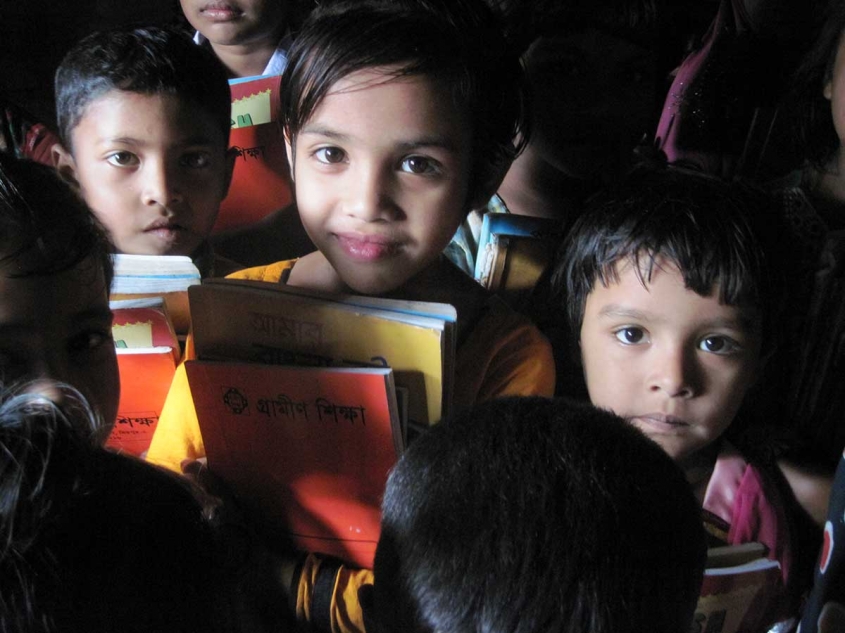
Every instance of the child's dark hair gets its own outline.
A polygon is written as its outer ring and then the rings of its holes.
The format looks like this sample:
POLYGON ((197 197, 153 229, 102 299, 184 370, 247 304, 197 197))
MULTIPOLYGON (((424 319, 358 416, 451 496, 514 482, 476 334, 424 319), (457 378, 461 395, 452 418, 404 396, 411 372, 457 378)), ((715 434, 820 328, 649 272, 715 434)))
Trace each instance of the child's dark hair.
POLYGON ((48 166, 0 153, 0 266, 5 276, 50 275, 74 268, 89 256, 103 272, 107 289, 110 285, 113 272, 111 253, 112 248, 104 230, 80 196, 48 166))
POLYGON ((173 29, 158 27, 124 28, 92 33, 81 40, 65 55, 55 75, 57 119, 60 137, 66 148, 72 152, 72 131, 78 124, 90 104, 112 90, 119 90, 148 95, 173 95, 191 104, 199 110, 208 113, 219 126, 227 144, 231 122, 231 99, 225 68, 212 51, 195 44, 187 34, 173 29))
POLYGON ((614 414, 575 401, 534 398, 507 398, 479 405, 432 428, 408 448, 390 476, 383 501, 382 535, 375 555, 373 600, 374 630, 437 631, 441 633, 567 631, 571 633, 675 633, 688 630, 700 590, 706 548, 699 507, 681 471, 658 446, 614 414))
POLYGON ((794 110, 798 125, 796 129, 801 150, 804 157, 814 166, 822 170, 840 146, 840 139, 834 127, 831 109, 831 101, 824 96, 823 90, 827 82, 831 80, 836 56, 845 27, 845 4, 837 0, 829 0, 812 47, 805 56, 793 77, 789 98, 789 104, 794 110))
POLYGON ((230 573, 204 509, 192 493, 187 480, 134 459, 109 452, 99 446, 101 439, 93 413, 79 393, 65 385, 42 382, 7 390, 0 385, 0 631, 61 632, 235 631, 229 618, 230 573))
POLYGON ((472 153, 474 158, 470 192, 471 197, 498 175, 503 175, 527 137, 522 70, 516 52, 507 46, 501 26, 492 11, 480 0, 341 0, 320 5, 309 17, 291 48, 282 86, 280 119, 285 133, 292 143, 336 82, 353 73, 366 69, 394 67, 390 72, 397 78, 423 75, 444 83, 456 105, 465 110, 472 121, 472 153))
POLYGON ((771 200, 765 193, 745 183, 727 182, 714 177, 680 168, 661 166, 643 166, 633 171, 619 186, 601 193, 591 200, 562 243, 552 269, 551 283, 553 300, 566 311, 572 334, 577 338, 581 328, 586 300, 597 283, 608 285, 618 280, 618 265, 630 262, 642 283, 647 284, 660 259, 664 258, 679 268, 687 288, 702 296, 708 296, 718 283, 720 303, 757 309, 761 318, 764 349, 774 344, 774 329, 783 299, 784 278, 778 261, 784 232, 778 230, 779 217, 771 200))

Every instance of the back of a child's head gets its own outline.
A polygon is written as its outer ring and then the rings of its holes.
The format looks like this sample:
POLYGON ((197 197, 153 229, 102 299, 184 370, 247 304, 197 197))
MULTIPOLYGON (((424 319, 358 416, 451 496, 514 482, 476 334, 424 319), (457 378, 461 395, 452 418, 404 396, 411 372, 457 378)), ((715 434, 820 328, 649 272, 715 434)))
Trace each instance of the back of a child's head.
POLYGON ((482 0, 339 0, 318 5, 298 34, 289 54, 289 61, 282 84, 280 116, 285 133, 295 149, 297 135, 338 81, 358 71, 380 69, 397 78, 423 76, 443 83, 456 106, 466 113, 472 127, 472 176, 470 192, 503 174, 517 152, 517 137, 526 137, 523 96, 523 75, 516 51, 506 44, 501 23, 482 0))
POLYGON ((0 630, 41 632, 194 631, 235 630, 227 620, 230 597, 225 590, 229 571, 217 547, 215 535, 200 503, 182 479, 134 459, 107 452, 99 446, 100 432, 94 415, 80 394, 69 386, 39 383, 0 393, 0 630))
POLYGON ((699 507, 679 469, 658 446, 615 415, 575 401, 534 398, 509 398, 482 404, 429 430, 408 448, 391 474, 383 502, 382 536, 376 553, 373 610, 375 631, 437 631, 441 633, 567 631, 571 633, 686 632, 698 597, 706 553, 699 507))
POLYGON ((62 181, 54 169, 37 163, 0 153, 0 274, 7 276, 50 275, 70 270, 90 257, 96 267, 101 268, 107 289, 112 275, 111 247, 104 231, 83 200, 66 182, 62 181))
POLYGON ((646 287, 655 268, 663 262, 677 266, 687 289, 707 297, 718 287, 720 303, 746 308, 761 318, 763 351, 769 351, 774 344, 775 325, 783 300, 783 235, 775 205, 765 193, 746 183, 730 182, 685 169, 662 166, 643 165, 631 172, 623 182, 596 195, 588 204, 563 241, 552 269, 551 281, 556 302, 565 311, 572 333, 576 338, 581 327, 587 297, 599 282, 606 286, 618 280, 619 267, 630 263, 646 287))
POLYGON ((231 122, 231 100, 225 68, 211 51, 195 44, 184 32, 161 27, 134 28, 127 27, 92 33, 77 43, 64 57, 56 73, 55 80, 57 119, 60 136, 66 148, 72 151, 72 133, 90 104, 112 91, 119 90, 147 95, 172 95, 209 114, 228 139, 231 122))
POLYGON ((795 128, 802 157, 809 160, 816 167, 823 168, 840 147, 840 138, 834 125, 830 96, 825 94, 825 86, 834 80, 834 65, 845 28, 845 4, 836 0, 829 0, 818 22, 818 28, 812 45, 794 74, 788 102, 797 123, 795 128))

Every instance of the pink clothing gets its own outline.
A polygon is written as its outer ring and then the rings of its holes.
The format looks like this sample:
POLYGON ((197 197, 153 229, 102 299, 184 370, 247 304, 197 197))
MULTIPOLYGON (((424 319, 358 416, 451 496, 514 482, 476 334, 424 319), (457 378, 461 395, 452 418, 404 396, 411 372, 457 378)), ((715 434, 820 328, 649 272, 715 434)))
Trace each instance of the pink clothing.
POLYGON ((773 604, 778 606, 779 613, 772 617, 790 617, 796 615, 800 589, 789 584, 795 553, 795 529, 789 515, 787 502, 780 492, 777 481, 765 470, 749 463, 736 448, 724 440, 706 490, 703 506, 705 513, 705 523, 715 524, 712 518, 708 521, 707 512, 729 526, 727 534, 727 544, 734 545, 759 541, 768 548, 768 557, 780 563, 784 588, 782 594, 773 604))

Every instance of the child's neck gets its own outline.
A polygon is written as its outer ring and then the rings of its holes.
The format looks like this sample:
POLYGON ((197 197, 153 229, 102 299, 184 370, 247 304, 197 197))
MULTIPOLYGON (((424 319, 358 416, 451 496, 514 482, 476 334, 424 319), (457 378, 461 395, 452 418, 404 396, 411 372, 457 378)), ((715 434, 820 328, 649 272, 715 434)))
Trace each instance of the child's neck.
POLYGON ((262 75, 274 53, 281 37, 276 36, 247 44, 226 46, 211 44, 213 51, 227 69, 230 78, 248 77, 262 75))
POLYGON ((594 186, 590 183, 571 178, 546 160, 529 145, 511 165, 499 189, 498 193, 505 202, 510 212, 515 214, 558 219, 565 219, 579 209, 586 192, 594 186))
POLYGON ((707 487, 711 478, 715 465, 719 450, 720 442, 717 441, 702 449, 682 459, 678 463, 684 473, 686 478, 699 502, 703 502, 707 487))

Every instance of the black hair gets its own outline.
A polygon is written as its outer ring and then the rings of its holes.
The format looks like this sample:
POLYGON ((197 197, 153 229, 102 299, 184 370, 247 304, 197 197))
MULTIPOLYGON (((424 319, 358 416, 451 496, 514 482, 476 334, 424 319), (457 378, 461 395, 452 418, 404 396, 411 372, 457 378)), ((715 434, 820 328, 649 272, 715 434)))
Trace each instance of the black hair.
POLYGON ((577 339, 582 324, 586 299, 598 282, 607 285, 618 280, 617 264, 630 261, 641 282, 646 286, 660 259, 665 258, 679 268, 687 288, 702 296, 709 296, 718 283, 720 302, 756 310, 761 318, 763 348, 774 344, 775 324, 783 306, 784 272, 778 264, 785 232, 781 229, 774 203, 765 193, 746 183, 724 181, 712 176, 672 166, 640 166, 616 187, 602 192, 592 199, 566 236, 552 265, 551 280, 553 301, 566 312, 571 332, 577 339))
POLYGON ((67 149, 72 152, 72 133, 90 104, 112 90, 120 90, 148 95, 173 95, 208 114, 219 128, 227 146, 231 124, 231 98, 225 68, 212 51, 195 44, 188 35, 175 29, 160 27, 124 28, 92 33, 81 40, 65 55, 56 72, 55 81, 57 120, 60 138, 67 149))
POLYGON ((661 13, 664 9, 662 0, 574 0, 563 2, 559 0, 487 0, 488 4, 501 13, 510 39, 521 51, 526 51, 534 40, 541 37, 561 36, 591 28, 598 29, 648 48, 654 48, 660 44, 658 37, 661 13))
POLYGON ((433 427, 408 448, 389 477, 383 504, 382 533, 374 562, 373 630, 435 631, 439 633, 567 631, 571 633, 675 633, 688 630, 700 590, 706 549, 699 505, 680 470, 660 447, 616 415, 573 400, 511 397, 481 404, 433 427))
POLYGON ((787 102, 794 111, 797 122, 796 131, 803 156, 816 168, 823 169, 840 147, 840 139, 834 127, 830 100, 824 96, 823 90, 827 82, 833 79, 832 74, 836 56, 845 28, 845 4, 836 0, 832 0, 828 3, 812 46, 793 75, 791 87, 787 102))
POLYGON ((280 119, 286 136, 294 144, 298 134, 336 82, 353 73, 364 69, 398 67, 390 72, 398 78, 423 75, 444 82, 456 105, 467 112, 471 121, 473 166, 470 190, 471 198, 495 177, 503 175, 527 138, 522 70, 517 53, 507 45, 501 25, 491 10, 480 0, 340 0, 319 5, 307 20, 289 52, 289 60, 282 83, 280 119))
POLYGON ((262 630, 244 626, 237 614, 240 559, 232 560, 219 537, 213 518, 197 497, 187 479, 132 458, 103 450, 94 415, 82 396, 70 386, 44 381, 7 389, 0 386, 0 630, 39 633, 94 633, 167 631, 184 632, 262 630))
POLYGON ((90 257, 103 274, 107 293, 113 274, 112 247, 103 228, 81 197, 48 166, 0 153, 0 267, 6 276, 51 275, 70 270, 90 257))

